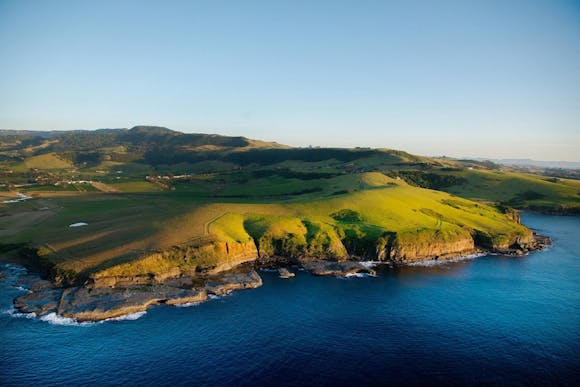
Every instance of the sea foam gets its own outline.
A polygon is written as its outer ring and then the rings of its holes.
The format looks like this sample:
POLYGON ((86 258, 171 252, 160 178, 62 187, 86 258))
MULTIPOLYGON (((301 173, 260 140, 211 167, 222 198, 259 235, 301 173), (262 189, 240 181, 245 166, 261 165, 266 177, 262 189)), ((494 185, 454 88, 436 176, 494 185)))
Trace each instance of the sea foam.
POLYGON ((376 275, 375 274, 367 273, 349 273, 342 276, 337 277, 340 278, 346 279, 351 278, 361 278, 372 277, 376 277, 376 275))
POLYGON ((366 268, 370 269, 371 268, 375 267, 382 264, 385 264, 385 262, 379 261, 360 261, 359 263, 366 268))
POLYGON ((76 326, 83 326, 94 325, 94 322, 79 322, 75 319, 61 316, 58 315, 54 312, 53 312, 40 317, 40 320, 48 323, 53 325, 76 326))
POLYGON ((137 312, 120 316, 118 317, 109 318, 102 321, 102 322, 111 321, 131 321, 136 320, 144 316, 148 312, 144 311, 139 311, 141 312, 137 312))
POLYGON ((15 318, 25 318, 29 319, 36 318, 37 314, 33 312, 31 313, 21 313, 17 311, 14 307, 15 306, 11 306, 10 308, 4 311, 3 312, 15 318))
POLYGON ((16 286, 18 285, 12 287, 20 291, 25 292, 30 294, 31 292, 32 294, 32 291, 21 286, 16 286))
POLYGON ((60 316, 53 312, 40 317, 40 320, 54 325, 73 326, 92 326, 97 324, 101 324, 105 322, 118 321, 131 321, 136 320, 145 315, 146 311, 142 311, 116 317, 110 318, 103 320, 94 322, 90 321, 80 322, 73 318, 66 317, 60 316))

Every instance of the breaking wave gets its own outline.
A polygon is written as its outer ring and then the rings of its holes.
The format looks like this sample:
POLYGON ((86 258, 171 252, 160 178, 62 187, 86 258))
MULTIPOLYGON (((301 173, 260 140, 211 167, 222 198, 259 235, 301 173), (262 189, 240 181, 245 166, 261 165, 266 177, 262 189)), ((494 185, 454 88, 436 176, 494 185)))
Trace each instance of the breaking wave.
POLYGON ((32 293, 32 291, 28 289, 21 286, 16 285, 12 287, 20 291, 28 293, 32 293))
POLYGON ((373 268, 379 265, 384 264, 386 263, 382 261, 360 261, 359 263, 363 266, 368 269, 373 268))
POLYGON ((10 315, 11 317, 20 318, 32 319, 37 317, 36 313, 32 312, 33 313, 21 313, 17 311, 14 307, 15 306, 11 306, 8 310, 3 311, 3 313, 10 315))
POLYGON ((347 279, 350 278, 359 278, 376 277, 376 274, 368 273, 348 273, 343 276, 339 276, 339 278, 347 279))
POLYGON ((133 321, 138 319, 144 316, 148 312, 144 311, 139 311, 141 312, 137 312, 124 315, 118 317, 110 318, 103 320, 103 322, 110 321, 133 321))
POLYGON ((40 317, 40 320, 54 325, 75 326, 90 326, 106 322, 115 321, 131 321, 136 320, 145 315, 147 313, 144 311, 138 312, 120 316, 94 322, 90 321, 84 322, 80 322, 73 318, 66 317, 60 316, 53 312, 46 315, 40 317))
POLYGON ((53 312, 40 317, 40 320, 54 325, 75 326, 86 326, 96 324, 93 322, 79 322, 75 319, 61 316, 57 315, 55 312, 53 312))
POLYGON ((73 318, 65 317, 59 315, 54 312, 38 317, 35 312, 29 313, 20 313, 13 306, 3 312, 15 318, 20 318, 33 319, 37 318, 41 321, 54 325, 69 326, 92 326, 97 324, 101 324, 105 322, 116 321, 131 321, 139 319, 146 314, 146 311, 138 312, 94 322, 90 321, 80 322, 73 318))

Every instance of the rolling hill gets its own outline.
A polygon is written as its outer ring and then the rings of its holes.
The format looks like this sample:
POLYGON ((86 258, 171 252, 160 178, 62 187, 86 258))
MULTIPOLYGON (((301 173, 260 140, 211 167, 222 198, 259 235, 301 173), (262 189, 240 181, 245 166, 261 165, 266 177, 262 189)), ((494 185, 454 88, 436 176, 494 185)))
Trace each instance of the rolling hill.
POLYGON ((2 197, 13 198, 18 191, 34 198, 0 205, 0 235, 4 251, 20 246, 27 262, 43 269, 48 276, 65 285, 88 280, 110 284, 134 276, 199 275, 224 271, 244 262, 256 260, 269 261, 282 257, 297 263, 319 259, 383 260, 397 265, 427 259, 443 259, 473 253, 480 249, 499 251, 522 251, 533 246, 532 232, 520 224, 513 208, 580 214, 580 181, 519 173, 489 162, 422 157, 391 149, 296 148, 239 137, 180 133, 166 128, 141 126, 130 129, 62 132, 0 132, 0 180, 2 197), (78 222, 87 223, 85 227, 68 227, 78 222))

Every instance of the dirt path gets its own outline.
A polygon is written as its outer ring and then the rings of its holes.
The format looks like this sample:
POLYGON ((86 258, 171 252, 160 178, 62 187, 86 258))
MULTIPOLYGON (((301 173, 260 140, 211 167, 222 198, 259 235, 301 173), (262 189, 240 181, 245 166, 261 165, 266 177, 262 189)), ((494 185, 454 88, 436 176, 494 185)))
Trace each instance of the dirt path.
POLYGON ((100 182, 91 182, 92 186, 102 192, 111 193, 119 193, 122 191, 120 191, 116 188, 107 184, 100 182))

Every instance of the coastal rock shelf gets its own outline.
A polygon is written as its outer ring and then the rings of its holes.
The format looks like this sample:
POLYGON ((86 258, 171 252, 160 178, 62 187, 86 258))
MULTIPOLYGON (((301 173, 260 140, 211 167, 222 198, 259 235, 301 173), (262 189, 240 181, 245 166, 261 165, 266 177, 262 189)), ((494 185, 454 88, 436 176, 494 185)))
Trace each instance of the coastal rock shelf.
POLYGON ((260 277, 252 267, 246 265, 229 272, 203 278, 175 277, 156 285, 129 284, 119 287, 95 287, 91 284, 75 287, 59 288, 49 281, 43 280, 34 275, 26 275, 16 284, 31 292, 18 297, 14 301, 15 308, 22 313, 33 313, 37 316, 42 316, 53 313, 66 318, 71 318, 77 321, 99 321, 144 311, 153 305, 163 304, 172 305, 179 305, 203 302, 208 300, 211 295, 218 296, 225 296, 234 290, 255 288, 263 285, 260 277))
MULTIPOLYGON (((40 317, 53 313, 65 318, 70 318, 79 322, 105 320, 144 311, 151 306, 160 304, 173 305, 183 305, 208 301, 213 296, 225 296, 236 290, 257 288, 262 285, 262 280, 251 264, 242 264, 232 270, 213 275, 201 277, 179 276, 167 278, 162 282, 154 285, 144 284, 138 281, 133 284, 126 282, 107 287, 96 287, 92 281, 77 287, 60 288, 36 275, 28 274, 18 280, 17 284, 30 292, 14 299, 14 307, 21 313, 32 313, 40 317)), ((371 269, 358 262, 348 261, 342 262, 316 261, 303 264, 305 268, 314 275, 347 276, 358 273, 375 273, 371 269)), ((280 268, 280 278, 290 278, 296 275, 285 268, 280 268)))

